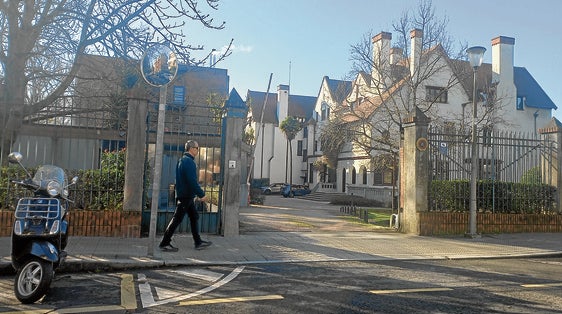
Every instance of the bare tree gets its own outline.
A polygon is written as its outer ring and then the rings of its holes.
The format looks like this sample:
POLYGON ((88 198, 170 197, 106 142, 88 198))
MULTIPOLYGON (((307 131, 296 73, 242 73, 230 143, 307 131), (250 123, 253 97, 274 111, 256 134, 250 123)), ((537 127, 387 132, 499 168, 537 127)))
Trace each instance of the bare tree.
MULTIPOLYGON (((444 102, 447 92, 455 88, 462 88, 461 82, 473 73, 462 67, 463 63, 451 62, 451 60, 466 60, 466 44, 455 44, 447 32, 448 17, 438 18, 435 13, 431 0, 422 0, 414 11, 405 11, 393 25, 392 34, 383 32, 374 36, 372 31, 365 34, 359 42, 351 46, 350 53, 352 68, 349 76, 354 78, 354 90, 348 95, 346 103, 333 110, 342 112, 338 115, 347 128, 346 135, 353 143, 355 149, 361 149, 367 158, 372 158, 380 153, 396 154, 398 150, 400 129, 405 118, 417 108, 431 116, 434 122, 439 122, 438 104, 444 102), (430 94, 425 88, 432 85, 437 86, 430 94), (387 47, 394 34, 393 47, 387 47)), ((452 118, 448 117, 441 123, 452 118)))
MULTIPOLYGON (((81 60, 85 55, 97 55, 126 60, 139 60, 148 45, 157 42, 167 44, 175 51, 181 63, 196 65, 203 62, 215 51, 210 51, 206 57, 197 59, 194 55, 194 51, 204 50, 204 46, 186 42, 185 26, 190 22, 200 23, 203 28, 218 30, 224 28, 225 22, 216 23, 207 11, 218 10, 219 0, 51 0, 0 0, 0 112, 2 147, 2 155, 9 144, 14 139, 24 120, 56 103, 68 104, 67 98, 73 97, 72 88, 75 81, 80 72, 81 60), (201 9, 200 3, 206 4, 201 9)), ((219 62, 231 53, 230 46, 225 53, 217 57, 215 62, 219 62)), ((66 115, 63 104, 63 112, 55 113, 61 116, 66 115)))

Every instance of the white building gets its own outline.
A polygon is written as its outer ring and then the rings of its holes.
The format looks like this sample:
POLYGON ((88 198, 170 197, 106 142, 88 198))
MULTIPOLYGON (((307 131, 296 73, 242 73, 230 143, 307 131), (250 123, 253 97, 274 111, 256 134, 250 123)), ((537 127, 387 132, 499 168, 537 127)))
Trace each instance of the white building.
POLYGON ((279 85, 276 94, 248 90, 246 100, 249 110, 249 115, 256 139, 256 145, 254 154, 253 173, 253 179, 269 179, 269 183, 283 183, 304 184, 309 182, 307 159, 313 147, 313 142, 309 140, 309 134, 315 134, 309 130, 314 128, 313 110, 316 98, 311 96, 290 95, 289 85, 279 85), (289 116, 295 117, 303 123, 303 128, 292 141, 292 159, 289 155, 289 144, 279 125, 289 116))
MULTIPOLYGON (((376 143, 381 138, 395 143, 399 142, 401 121, 416 108, 425 112, 434 123, 444 126, 469 127, 472 117, 473 71, 468 61, 449 58, 441 46, 422 48, 423 34, 421 30, 411 30, 410 54, 406 56, 402 50, 391 46, 392 35, 384 31, 373 37, 373 68, 371 73, 359 73, 353 82, 335 80, 324 77, 317 97, 290 96, 288 86, 280 85, 277 95, 270 94, 263 117, 263 123, 259 123, 266 93, 248 91, 247 101, 252 113, 254 130, 260 127, 263 135, 257 142, 253 178, 270 178, 270 182, 286 182, 285 160, 287 149, 285 137, 278 128, 280 122, 289 115, 303 118, 307 127, 295 140, 297 149, 293 152, 293 183, 310 183, 311 187, 323 191, 354 193, 359 187, 365 196, 389 200, 393 184, 396 180, 397 169, 386 169, 373 162, 373 157, 382 154, 376 143), (329 168, 325 165, 326 158, 319 141, 323 126, 337 115, 349 124, 362 123, 368 126, 374 149, 368 152, 357 143, 347 142, 338 154, 336 165, 329 168)), ((477 73, 477 83, 479 126, 499 130, 516 130, 522 132, 535 132, 551 120, 553 112, 557 107, 525 68, 514 66, 514 38, 499 36, 491 40, 492 64, 482 64, 477 73)), ((388 151, 398 152, 389 146, 388 151)))

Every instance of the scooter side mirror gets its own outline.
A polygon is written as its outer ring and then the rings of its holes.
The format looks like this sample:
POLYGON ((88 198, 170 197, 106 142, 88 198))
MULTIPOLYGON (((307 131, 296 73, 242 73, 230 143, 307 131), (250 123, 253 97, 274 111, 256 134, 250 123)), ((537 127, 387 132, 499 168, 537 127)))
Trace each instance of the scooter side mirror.
POLYGON ((20 164, 23 158, 22 154, 18 152, 11 152, 8 156, 8 161, 11 163, 15 163, 20 164))
POLYGON ((76 176, 72 178, 70 185, 73 185, 77 183, 78 181, 78 177, 76 176))

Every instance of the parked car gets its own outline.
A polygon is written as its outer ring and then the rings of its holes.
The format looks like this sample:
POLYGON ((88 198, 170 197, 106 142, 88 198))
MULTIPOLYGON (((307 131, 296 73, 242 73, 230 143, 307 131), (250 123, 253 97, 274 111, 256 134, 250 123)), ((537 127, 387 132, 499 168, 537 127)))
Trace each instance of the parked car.
POLYGON ((309 186, 301 185, 292 185, 288 184, 286 185, 285 185, 281 192, 281 194, 285 197, 289 197, 291 198, 295 196, 302 196, 311 193, 311 190, 307 187, 309 186))
POLYGON ((287 184, 283 183, 274 183, 267 186, 265 186, 260 188, 263 194, 269 195, 270 194, 277 193, 277 194, 282 192, 283 187, 287 184))

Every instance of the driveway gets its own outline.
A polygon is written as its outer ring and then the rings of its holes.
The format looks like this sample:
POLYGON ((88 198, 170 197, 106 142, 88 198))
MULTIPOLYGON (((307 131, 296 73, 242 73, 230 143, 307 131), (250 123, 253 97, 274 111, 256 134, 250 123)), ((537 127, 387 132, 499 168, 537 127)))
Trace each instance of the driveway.
POLYGON ((269 195, 265 197, 264 205, 255 205, 240 208, 240 234, 255 232, 330 232, 334 233, 341 232, 366 232, 370 231, 377 232, 395 232, 394 230, 373 225, 361 223, 357 220, 359 219, 340 213, 340 205, 333 205, 323 202, 319 202, 294 198, 285 198, 279 195, 269 195))

